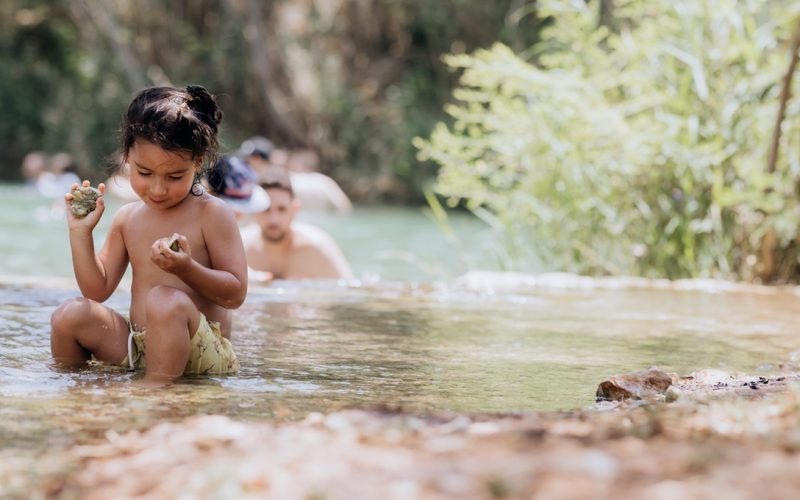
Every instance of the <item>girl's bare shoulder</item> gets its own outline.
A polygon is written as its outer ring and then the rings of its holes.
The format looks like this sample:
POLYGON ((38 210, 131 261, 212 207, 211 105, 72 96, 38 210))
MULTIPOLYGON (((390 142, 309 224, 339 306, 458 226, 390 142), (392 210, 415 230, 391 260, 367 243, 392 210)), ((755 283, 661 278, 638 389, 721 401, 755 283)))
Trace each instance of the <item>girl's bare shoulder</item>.
POLYGON ((238 224, 234 213, 227 203, 211 195, 205 193, 196 200, 200 208, 199 218, 203 226, 212 229, 219 230, 223 228, 229 228, 226 230, 231 230, 235 229, 238 233, 238 224))
POLYGON ((223 200, 204 192, 203 195, 199 196, 197 200, 198 203, 205 216, 223 216, 228 215, 235 218, 233 212, 228 205, 223 200))
POLYGON ((127 203, 118 208, 114 214, 112 224, 124 224, 133 217, 135 217, 136 213, 141 210, 142 207, 144 207, 144 203, 140 200, 127 203))

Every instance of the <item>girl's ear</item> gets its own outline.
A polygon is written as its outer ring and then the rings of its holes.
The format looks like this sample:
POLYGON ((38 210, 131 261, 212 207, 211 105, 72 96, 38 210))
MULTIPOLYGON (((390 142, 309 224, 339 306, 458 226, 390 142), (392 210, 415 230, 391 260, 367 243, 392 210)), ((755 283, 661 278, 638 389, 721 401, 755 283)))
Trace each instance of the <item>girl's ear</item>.
POLYGON ((120 173, 123 175, 129 175, 131 168, 129 164, 127 151, 118 154, 115 160, 116 166, 113 170, 112 174, 120 173))

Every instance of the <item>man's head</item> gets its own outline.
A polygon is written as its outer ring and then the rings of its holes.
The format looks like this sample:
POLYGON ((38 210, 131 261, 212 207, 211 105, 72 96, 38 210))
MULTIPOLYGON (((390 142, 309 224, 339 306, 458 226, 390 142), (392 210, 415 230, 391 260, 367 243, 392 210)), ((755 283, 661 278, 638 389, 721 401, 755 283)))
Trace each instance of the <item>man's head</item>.
POLYGON ((260 171, 269 165, 271 155, 274 149, 273 143, 267 138, 260 136, 255 136, 248 139, 241 144, 239 151, 239 155, 247 161, 255 170, 260 171))
POLYGON ((43 153, 36 151, 38 152, 32 152, 28 154, 23 158, 21 171, 25 179, 30 182, 34 182, 46 169, 46 157, 43 153))
POLYGON ((276 166, 269 166, 260 173, 258 183, 269 195, 271 201, 270 208, 255 215, 255 219, 261 227, 264 238, 271 242, 279 242, 284 240, 290 231, 293 220, 300 207, 299 201, 295 199, 289 172, 284 168, 276 166))

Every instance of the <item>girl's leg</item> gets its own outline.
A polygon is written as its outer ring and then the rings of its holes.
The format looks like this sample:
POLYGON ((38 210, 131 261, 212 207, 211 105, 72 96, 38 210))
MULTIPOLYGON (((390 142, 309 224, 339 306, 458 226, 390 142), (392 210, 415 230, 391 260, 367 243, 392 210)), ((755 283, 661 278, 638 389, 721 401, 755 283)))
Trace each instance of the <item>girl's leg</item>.
POLYGON ((183 291, 168 286, 156 286, 148 292, 146 306, 147 323, 145 341, 146 370, 145 379, 154 381, 171 380, 182 375, 189 357, 191 339, 199 327, 200 312, 189 296, 183 291))
POLYGON ((128 323, 121 315, 108 307, 87 298, 75 298, 60 305, 51 316, 51 352, 55 361, 66 366, 77 366, 89 359, 92 354, 99 360, 112 363, 119 363, 127 354, 128 323))

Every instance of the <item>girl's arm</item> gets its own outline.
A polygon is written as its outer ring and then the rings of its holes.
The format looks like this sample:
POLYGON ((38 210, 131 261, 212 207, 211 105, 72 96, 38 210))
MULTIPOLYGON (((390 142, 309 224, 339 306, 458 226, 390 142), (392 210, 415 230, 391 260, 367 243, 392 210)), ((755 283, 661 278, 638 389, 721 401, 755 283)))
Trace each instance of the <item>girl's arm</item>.
MULTIPOLYGON (((69 237, 74 273, 79 287, 83 296, 102 303, 113 293, 122 277, 128 262, 127 254, 121 234, 120 216, 115 217, 109 234, 99 256, 95 254, 93 231, 100 219, 105 209, 103 197, 98 198, 96 209, 83 218, 75 218, 72 214, 70 208, 72 200, 71 194, 65 196, 67 204, 67 217, 69 229, 69 237)), ((98 187, 101 193, 105 193, 105 186, 101 183, 98 187)), ((84 180, 83 185, 88 186, 89 182, 84 180)))
POLYGON ((180 252, 173 252, 169 248, 172 238, 164 238, 155 242, 152 248, 151 259, 161 268, 174 274, 201 296, 227 309, 236 309, 243 303, 247 292, 247 268, 244 248, 237 223, 232 212, 222 201, 212 198, 202 213, 204 239, 209 257, 209 268, 192 259, 188 239, 182 235, 173 235, 180 245, 180 252))

